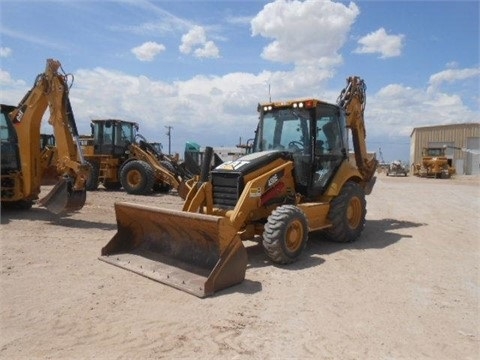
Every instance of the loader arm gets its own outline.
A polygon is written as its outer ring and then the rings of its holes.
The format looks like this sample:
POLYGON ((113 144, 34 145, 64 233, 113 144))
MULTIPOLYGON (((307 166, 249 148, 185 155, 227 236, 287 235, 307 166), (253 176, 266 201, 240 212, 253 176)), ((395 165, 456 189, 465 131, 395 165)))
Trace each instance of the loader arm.
POLYGON ((352 131, 352 138, 355 156, 356 165, 365 183, 369 183, 373 180, 378 162, 376 158, 368 156, 366 144, 366 135, 364 115, 364 111, 366 103, 366 86, 363 80, 356 76, 347 77, 347 85, 341 92, 337 100, 337 104, 345 110, 347 127, 352 131))
POLYGON ((57 170, 61 179, 44 199, 40 200, 40 204, 55 213, 80 209, 84 205, 86 196, 85 184, 89 174, 88 166, 84 162, 78 139, 78 133, 68 95, 67 75, 58 73, 61 66, 60 61, 48 59, 45 72, 37 76, 33 87, 24 97, 19 104, 9 115, 17 133, 23 178, 23 188, 24 196, 35 200, 39 195, 43 169, 41 168, 40 131, 42 118, 48 106, 50 114, 49 122, 53 127, 57 152, 57 170))
POLYGON ((160 161, 160 160, 156 153, 147 149, 145 150, 136 144, 131 144, 129 148, 131 158, 132 158, 144 161, 150 165, 154 171, 156 178, 169 185, 178 191, 179 194, 183 199, 187 196, 189 189, 185 181, 172 163, 172 160, 165 157, 165 161, 160 161), (172 165, 167 167, 164 163, 172 165))

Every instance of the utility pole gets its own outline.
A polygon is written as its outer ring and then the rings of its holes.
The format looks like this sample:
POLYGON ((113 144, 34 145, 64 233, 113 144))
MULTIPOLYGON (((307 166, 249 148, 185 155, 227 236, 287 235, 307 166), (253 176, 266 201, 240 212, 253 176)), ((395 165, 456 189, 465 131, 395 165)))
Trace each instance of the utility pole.
POLYGON ((166 134, 168 137, 168 155, 171 155, 171 129, 173 129, 173 127, 171 126, 164 126, 167 128, 167 132, 166 134))

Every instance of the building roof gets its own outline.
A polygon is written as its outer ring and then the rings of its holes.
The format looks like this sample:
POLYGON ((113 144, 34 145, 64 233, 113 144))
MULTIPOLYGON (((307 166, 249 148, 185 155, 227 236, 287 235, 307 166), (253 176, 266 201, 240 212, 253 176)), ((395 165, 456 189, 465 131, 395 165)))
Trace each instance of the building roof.
POLYGON ((439 125, 434 125, 419 127, 413 128, 413 129, 410 136, 411 137, 416 130, 429 130, 440 129, 456 128, 467 127, 480 127, 480 122, 476 122, 478 123, 459 123, 455 124, 439 125))

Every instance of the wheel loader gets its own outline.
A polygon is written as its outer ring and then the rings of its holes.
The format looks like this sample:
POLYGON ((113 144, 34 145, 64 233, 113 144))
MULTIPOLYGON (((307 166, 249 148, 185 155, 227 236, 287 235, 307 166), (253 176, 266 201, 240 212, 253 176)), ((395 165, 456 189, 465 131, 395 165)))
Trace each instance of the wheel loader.
POLYGON ((315 99, 275 102, 258 105, 259 119, 252 153, 209 170, 212 148, 207 148, 199 179, 191 188, 180 211, 123 202, 115 203, 115 209, 118 231, 101 250, 100 260, 129 270, 200 297, 205 297, 244 280, 248 260, 244 240, 260 241, 266 255, 274 264, 288 264, 297 260, 305 249, 309 232, 321 230, 328 239, 340 242, 350 242, 358 238, 364 228, 366 209, 365 195, 370 194, 375 182, 376 158, 367 154, 365 141, 364 110, 366 97, 364 81, 355 75, 347 79, 347 85, 341 92, 336 105, 315 99), (348 129, 352 135, 355 163, 349 162, 348 129))
POLYGON ((91 191, 96 190, 101 182, 107 189, 119 189, 123 187, 126 192, 130 194, 144 195, 149 194, 153 190, 161 192, 167 192, 174 187, 184 199, 189 188, 184 184, 188 177, 176 158, 168 156, 160 152, 141 135, 137 133, 139 127, 137 123, 128 121, 113 119, 91 120, 92 136, 82 136, 82 145, 86 160, 91 166, 91 176, 87 183, 87 189, 91 191))
POLYGON ((1 105, 1 201, 2 207, 11 207, 19 209, 30 209, 39 196, 44 175, 52 163, 52 158, 45 158, 46 154, 41 147, 41 136, 40 131, 42 118, 48 106, 50 114, 49 121, 54 130, 55 146, 53 151, 48 151, 54 158, 58 177, 55 185, 45 197, 39 200, 39 204, 56 214, 74 211, 82 208, 86 199, 86 181, 89 175, 89 169, 83 158, 78 138, 78 133, 69 98, 68 74, 64 73, 59 60, 47 59, 46 70, 38 75, 31 90, 27 93, 17 106, 1 105))

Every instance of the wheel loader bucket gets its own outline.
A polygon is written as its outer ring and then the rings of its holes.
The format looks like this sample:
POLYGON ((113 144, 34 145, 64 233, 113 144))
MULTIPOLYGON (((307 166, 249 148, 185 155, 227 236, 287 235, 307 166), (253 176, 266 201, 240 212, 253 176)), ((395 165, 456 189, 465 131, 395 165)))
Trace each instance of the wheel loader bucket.
POLYGON ((46 207, 51 212, 57 214, 75 211, 81 209, 85 203, 86 199, 86 190, 76 191, 73 188, 71 180, 65 179, 61 179, 46 196, 39 201, 39 204, 46 207))
POLYGON ((247 253, 239 236, 227 218, 188 212, 157 208, 127 203, 115 203, 115 210, 118 229, 114 236, 106 246, 102 248, 100 260, 120 267, 203 298, 211 295, 215 292, 244 281, 247 263, 247 253))

